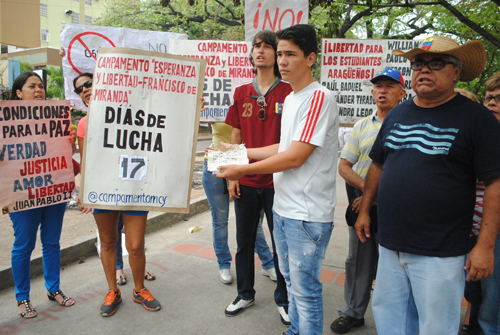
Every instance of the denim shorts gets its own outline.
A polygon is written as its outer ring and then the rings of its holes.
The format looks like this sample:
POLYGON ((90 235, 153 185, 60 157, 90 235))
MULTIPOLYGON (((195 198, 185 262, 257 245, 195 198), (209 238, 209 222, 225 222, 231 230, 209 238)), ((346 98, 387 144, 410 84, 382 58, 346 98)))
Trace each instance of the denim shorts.
MULTIPOLYGON (((122 214, 125 214, 133 216, 141 216, 146 215, 150 212, 148 211, 143 211, 125 210, 121 210, 122 214)), ((106 213, 115 212, 115 210, 114 210, 95 209, 93 211, 94 214, 102 214, 106 213)))

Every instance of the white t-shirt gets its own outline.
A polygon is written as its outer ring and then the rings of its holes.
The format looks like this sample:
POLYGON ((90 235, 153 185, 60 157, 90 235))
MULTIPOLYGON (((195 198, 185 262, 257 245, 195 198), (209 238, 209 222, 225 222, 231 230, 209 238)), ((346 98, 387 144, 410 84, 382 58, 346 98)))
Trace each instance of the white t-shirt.
POLYGON ((338 112, 338 107, 332 92, 318 83, 314 82, 297 93, 292 92, 285 100, 282 116, 280 145, 279 152, 286 151, 294 140, 312 144, 317 147, 301 167, 274 174, 275 197, 273 209, 281 216, 292 219, 313 222, 333 222, 336 200, 336 180, 338 149, 338 131, 339 127, 338 112))

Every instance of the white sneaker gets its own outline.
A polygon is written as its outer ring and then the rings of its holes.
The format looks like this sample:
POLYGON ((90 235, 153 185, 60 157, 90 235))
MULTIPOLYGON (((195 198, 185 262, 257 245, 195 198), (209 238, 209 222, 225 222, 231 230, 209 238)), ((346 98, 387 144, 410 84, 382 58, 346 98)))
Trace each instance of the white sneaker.
POLYGON ((242 312, 245 309, 254 305, 254 299, 248 300, 241 299, 240 297, 236 297, 236 298, 225 310, 225 315, 228 316, 235 316, 242 312))
POLYGON ((219 269, 220 275, 220 279, 222 283, 227 284, 231 284, 233 280, 230 270, 231 269, 221 269, 220 271, 219 269))
POLYGON ((273 268, 267 269, 263 269, 262 275, 268 277, 273 281, 276 282, 277 280, 276 271, 274 267, 273 268))
POLYGON ((277 308, 280 315, 281 321, 284 325, 291 325, 291 323, 289 319, 288 313, 288 309, 289 308, 285 307, 278 306, 277 308))

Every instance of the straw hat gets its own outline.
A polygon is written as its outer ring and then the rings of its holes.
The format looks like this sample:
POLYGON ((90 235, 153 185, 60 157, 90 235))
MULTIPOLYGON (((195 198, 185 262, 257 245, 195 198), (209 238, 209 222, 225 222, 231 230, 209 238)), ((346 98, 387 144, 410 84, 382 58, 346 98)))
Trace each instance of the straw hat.
POLYGON ((470 41, 460 46, 458 44, 454 39, 442 36, 433 36, 422 41, 419 47, 406 52, 399 50, 391 51, 394 55, 403 57, 412 61, 417 55, 425 53, 446 54, 454 56, 463 62, 463 66, 459 80, 466 82, 470 81, 478 77, 483 72, 486 61, 486 53, 483 43, 477 40, 470 41))

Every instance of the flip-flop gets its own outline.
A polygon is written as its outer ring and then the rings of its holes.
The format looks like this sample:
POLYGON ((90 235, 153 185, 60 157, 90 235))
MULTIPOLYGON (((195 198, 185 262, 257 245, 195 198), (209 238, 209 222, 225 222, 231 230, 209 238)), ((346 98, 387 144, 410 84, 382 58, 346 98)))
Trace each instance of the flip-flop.
POLYGON ((127 279, 126 279, 125 275, 120 275, 116 280, 117 285, 125 285, 127 283, 127 279))

